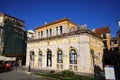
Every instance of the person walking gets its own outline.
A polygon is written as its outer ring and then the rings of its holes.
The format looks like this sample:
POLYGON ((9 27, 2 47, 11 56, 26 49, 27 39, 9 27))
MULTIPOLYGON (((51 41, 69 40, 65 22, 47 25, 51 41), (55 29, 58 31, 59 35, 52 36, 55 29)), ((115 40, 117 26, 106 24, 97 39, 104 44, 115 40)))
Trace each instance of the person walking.
POLYGON ((8 63, 6 63, 5 67, 5 71, 8 72, 9 72, 10 68, 10 64, 8 63))
POLYGON ((17 60, 14 64, 15 69, 17 72, 17 67, 18 65, 17 60))

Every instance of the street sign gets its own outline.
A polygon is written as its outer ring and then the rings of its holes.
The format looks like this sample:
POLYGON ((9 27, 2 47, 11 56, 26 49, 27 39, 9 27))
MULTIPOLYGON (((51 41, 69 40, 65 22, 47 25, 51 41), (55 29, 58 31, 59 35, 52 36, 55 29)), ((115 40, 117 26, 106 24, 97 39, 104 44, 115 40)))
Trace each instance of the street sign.
POLYGON ((105 76, 106 80, 115 80, 115 76, 114 67, 113 65, 106 65, 105 68, 105 76))

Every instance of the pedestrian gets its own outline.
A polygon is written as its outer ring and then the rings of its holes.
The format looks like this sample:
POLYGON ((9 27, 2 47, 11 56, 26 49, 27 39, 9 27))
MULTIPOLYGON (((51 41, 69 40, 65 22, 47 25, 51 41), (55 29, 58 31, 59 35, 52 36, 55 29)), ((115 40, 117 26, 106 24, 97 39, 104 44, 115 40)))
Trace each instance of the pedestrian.
POLYGON ((14 65, 15 67, 16 72, 17 71, 17 67, 18 65, 17 60, 14 65))
POLYGON ((10 68, 10 64, 8 63, 6 63, 5 68, 6 72, 9 72, 10 68))

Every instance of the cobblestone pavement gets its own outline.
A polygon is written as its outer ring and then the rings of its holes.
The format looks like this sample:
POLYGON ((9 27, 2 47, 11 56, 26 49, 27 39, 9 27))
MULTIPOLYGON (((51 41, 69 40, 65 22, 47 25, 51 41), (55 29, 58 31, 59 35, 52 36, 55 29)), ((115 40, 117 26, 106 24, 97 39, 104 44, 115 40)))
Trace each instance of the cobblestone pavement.
POLYGON ((45 77, 32 74, 28 73, 29 72, 17 71, 10 71, 12 72, 8 72, 0 73, 0 80, 52 80, 54 79, 50 79, 45 77))

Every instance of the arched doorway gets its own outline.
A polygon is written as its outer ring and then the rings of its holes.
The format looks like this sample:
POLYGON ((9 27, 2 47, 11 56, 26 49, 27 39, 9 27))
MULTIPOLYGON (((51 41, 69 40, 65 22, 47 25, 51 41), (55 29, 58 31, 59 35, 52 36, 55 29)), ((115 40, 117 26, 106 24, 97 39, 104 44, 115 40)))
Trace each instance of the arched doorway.
POLYGON ((47 52, 47 67, 52 67, 52 53, 49 49, 47 52))

